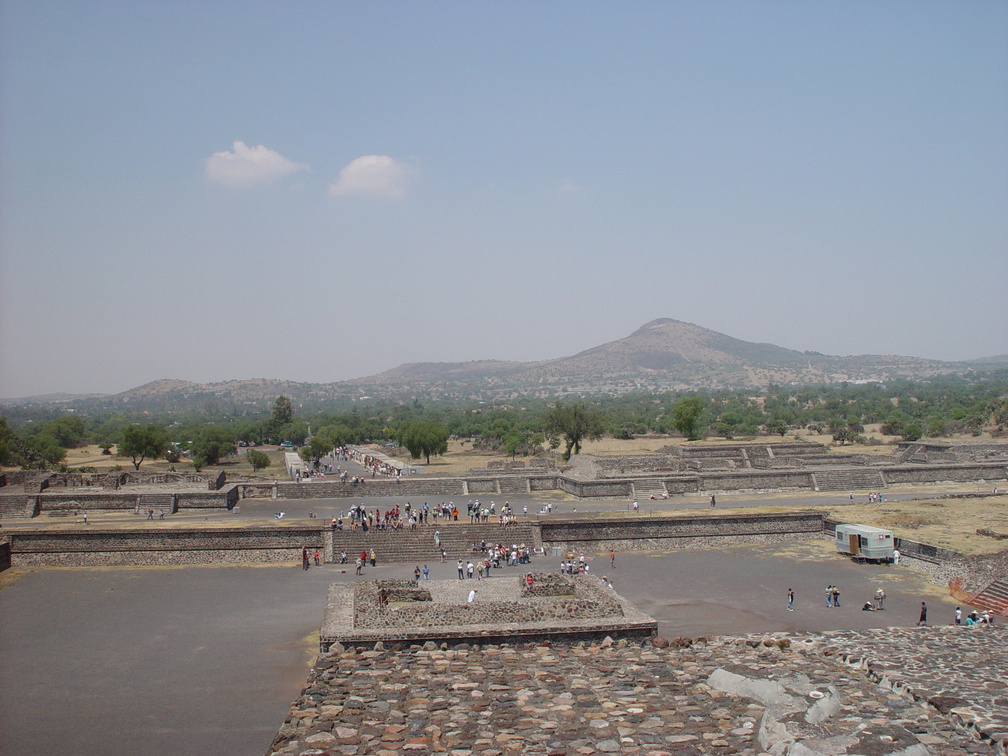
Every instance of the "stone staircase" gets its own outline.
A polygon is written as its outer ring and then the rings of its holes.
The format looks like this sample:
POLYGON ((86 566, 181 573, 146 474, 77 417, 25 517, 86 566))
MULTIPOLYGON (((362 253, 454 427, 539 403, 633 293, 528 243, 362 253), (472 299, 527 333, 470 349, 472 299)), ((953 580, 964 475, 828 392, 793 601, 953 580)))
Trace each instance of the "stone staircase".
POLYGON ((667 497, 668 494, 663 480, 657 479, 638 479, 633 482, 633 498, 639 501, 648 500, 653 496, 655 499, 667 497))
POLYGON ((918 452, 923 452, 924 446, 920 444, 911 444, 899 454, 895 460, 895 464, 905 464, 911 462, 913 458, 918 452))
POLYGON ((1008 580, 995 580, 986 587, 976 596, 972 602, 975 606, 981 609, 986 609, 1002 616, 1008 616, 1008 580))
POLYGON ((515 544, 524 544, 529 547, 539 547, 537 540, 537 529, 529 523, 516 523, 502 527, 494 522, 476 524, 454 522, 426 525, 415 530, 403 529, 383 531, 342 530, 332 531, 332 554, 326 554, 327 561, 338 562, 341 551, 345 550, 348 556, 348 564, 352 567, 356 556, 363 551, 375 551, 379 563, 397 563, 432 564, 440 561, 440 549, 435 543, 434 534, 440 532, 440 543, 447 553, 446 560, 453 562, 459 559, 465 561, 474 556, 472 546, 474 542, 478 545, 484 540, 488 543, 502 543, 508 546, 515 544))
POLYGON ((0 498, 0 519, 25 519, 33 517, 34 512, 34 505, 26 496, 16 496, 6 497, 0 498))
POLYGON ((815 491, 845 491, 866 490, 877 491, 886 487, 880 471, 867 469, 834 469, 830 470, 816 470, 812 475, 815 491))
POLYGON ((146 517, 148 510, 154 510, 154 517, 159 518, 162 512, 167 515, 177 512, 177 502, 175 494, 167 493, 143 493, 138 496, 136 511, 137 514, 146 517))

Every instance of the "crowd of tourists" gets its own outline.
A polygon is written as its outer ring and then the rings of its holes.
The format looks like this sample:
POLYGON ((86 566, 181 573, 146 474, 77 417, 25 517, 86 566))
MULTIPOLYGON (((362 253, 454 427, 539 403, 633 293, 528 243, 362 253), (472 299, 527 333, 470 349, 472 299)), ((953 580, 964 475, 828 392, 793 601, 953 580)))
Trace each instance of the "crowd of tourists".
MULTIPOLYGON (((439 519, 450 522, 458 522, 460 515, 459 507, 453 502, 430 505, 427 501, 415 506, 409 501, 402 507, 397 503, 389 509, 382 511, 379 507, 371 510, 362 504, 351 507, 349 511, 331 519, 330 527, 334 531, 346 529, 367 531, 373 529, 379 531, 383 531, 407 528, 413 530, 426 525, 437 525, 439 519)), ((491 522, 494 517, 499 525, 506 526, 518 522, 518 517, 507 500, 499 509, 494 501, 482 506, 478 500, 466 504, 466 516, 471 524, 491 522)))

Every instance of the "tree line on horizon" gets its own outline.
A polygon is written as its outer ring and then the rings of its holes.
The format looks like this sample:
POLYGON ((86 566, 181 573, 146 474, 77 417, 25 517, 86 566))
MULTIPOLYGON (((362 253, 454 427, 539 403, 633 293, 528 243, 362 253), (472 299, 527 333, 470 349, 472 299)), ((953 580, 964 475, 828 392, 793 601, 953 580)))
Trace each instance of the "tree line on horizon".
POLYGON ((910 441, 955 433, 1003 435, 1008 424, 1008 377, 946 377, 925 381, 901 381, 888 384, 845 384, 799 387, 770 385, 765 391, 739 390, 573 397, 560 401, 533 400, 493 403, 379 403, 331 413, 296 408, 288 396, 277 397, 270 410, 254 415, 224 415, 212 419, 115 413, 87 416, 39 411, 28 417, 22 409, 14 417, 0 416, 0 465, 34 469, 60 469, 68 449, 93 444, 130 458, 138 470, 144 460, 159 458, 191 462, 197 469, 218 464, 234 454, 238 445, 250 447, 246 457, 254 468, 268 466, 270 458, 253 447, 273 444, 298 449, 306 460, 315 463, 332 448, 349 444, 394 443, 407 449, 416 460, 445 453, 449 438, 463 439, 474 448, 515 457, 557 451, 564 460, 579 452, 583 441, 609 435, 623 440, 650 434, 678 436, 695 441, 711 435, 728 439, 794 432, 825 434, 839 444, 864 442, 864 426, 879 424, 884 434, 910 441))

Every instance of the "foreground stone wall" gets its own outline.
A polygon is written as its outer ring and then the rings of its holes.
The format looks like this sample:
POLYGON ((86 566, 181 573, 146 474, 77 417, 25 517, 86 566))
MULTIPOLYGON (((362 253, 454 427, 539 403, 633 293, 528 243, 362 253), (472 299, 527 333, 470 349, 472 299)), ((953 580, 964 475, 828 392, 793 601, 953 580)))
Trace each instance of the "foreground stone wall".
POLYGON ((277 755, 454 754, 470 756, 501 756, 505 754, 761 754, 861 754, 919 756, 930 754, 1003 754, 1008 740, 1008 708, 997 702, 1004 691, 962 659, 983 658, 996 670, 1007 666, 1005 631, 912 627, 906 630, 820 636, 777 634, 732 638, 639 642, 611 638, 596 643, 488 644, 475 637, 467 645, 333 646, 332 652, 319 656, 267 754, 277 755))

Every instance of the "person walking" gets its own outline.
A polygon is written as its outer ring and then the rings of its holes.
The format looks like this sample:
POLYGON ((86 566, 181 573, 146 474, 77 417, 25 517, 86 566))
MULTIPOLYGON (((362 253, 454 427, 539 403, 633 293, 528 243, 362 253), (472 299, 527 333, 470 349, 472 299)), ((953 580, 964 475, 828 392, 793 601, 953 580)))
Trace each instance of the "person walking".
POLYGON ((827 609, 832 607, 833 591, 833 586, 829 585, 827 588, 825 593, 826 605, 827 609))
POLYGON ((793 611, 795 595, 793 588, 789 588, 787 594, 788 603, 787 604, 787 611, 793 611))
POLYGON ((954 613, 954 623, 957 627, 961 625, 962 617, 962 612, 961 607, 957 606, 954 613))
POLYGON ((429 580, 429 569, 427 564, 426 563, 423 567, 422 572, 424 581, 429 580))
POLYGON ((414 583, 418 583, 420 578, 421 572, 419 565, 417 565, 416 567, 415 565, 414 576, 414 583))
POLYGON ((926 604, 923 600, 921 603, 921 607, 918 621, 916 622, 917 626, 926 625, 927 623, 927 608, 926 604))
POLYGON ((464 579, 464 568, 463 563, 460 558, 457 562, 458 579, 464 579))
POLYGON ((614 568, 614 565, 615 555, 614 551, 610 551, 610 558, 611 568, 615 569, 614 568))

